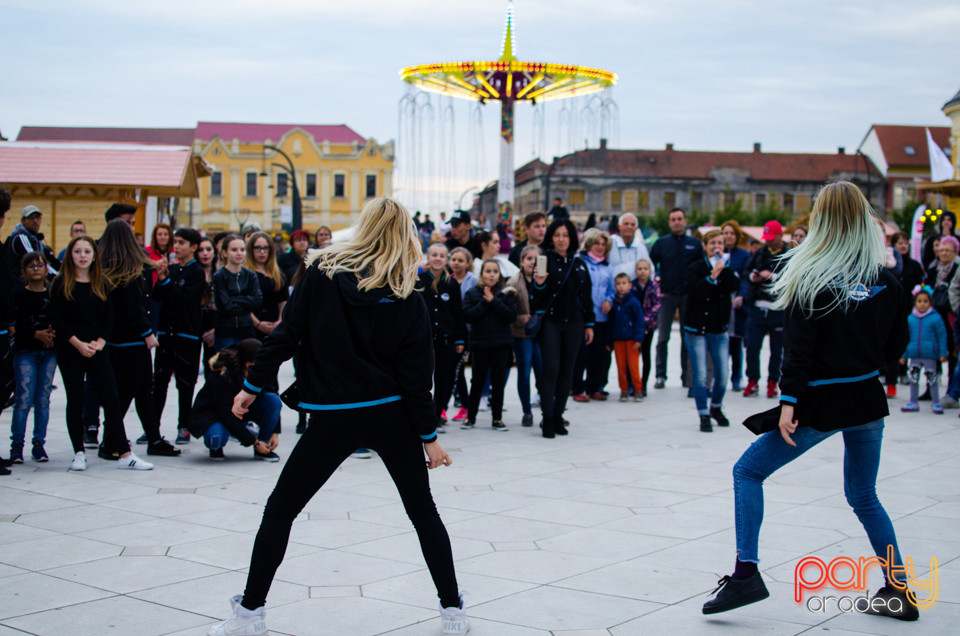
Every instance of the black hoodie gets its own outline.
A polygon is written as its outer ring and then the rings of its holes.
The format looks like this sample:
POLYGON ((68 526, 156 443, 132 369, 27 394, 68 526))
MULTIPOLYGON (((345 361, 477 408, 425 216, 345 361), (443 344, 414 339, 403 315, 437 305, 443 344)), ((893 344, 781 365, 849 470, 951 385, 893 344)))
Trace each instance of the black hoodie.
POLYGON ((401 299, 392 296, 388 287, 360 292, 355 275, 343 273, 328 278, 315 264, 308 268, 284 309, 282 322, 261 347, 244 383, 246 390, 255 393, 275 382, 280 363, 296 355, 299 408, 320 413, 361 408, 399 401, 408 413, 410 424, 423 441, 432 441, 436 438, 434 405, 431 394, 434 363, 430 321, 425 301, 419 292, 401 299))

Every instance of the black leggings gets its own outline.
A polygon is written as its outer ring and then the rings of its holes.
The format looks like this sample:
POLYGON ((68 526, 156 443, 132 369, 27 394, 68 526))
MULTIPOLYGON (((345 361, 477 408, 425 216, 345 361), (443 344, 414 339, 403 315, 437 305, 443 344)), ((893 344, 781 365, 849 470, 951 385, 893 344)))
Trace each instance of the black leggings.
POLYGON ((540 389, 541 399, 541 408, 545 427, 554 415, 559 418, 563 415, 571 387, 576 357, 584 341, 585 333, 584 323, 561 323, 544 319, 539 335, 541 349, 543 372, 540 389))
POLYGON ((377 451, 396 486, 406 511, 418 535, 422 551, 443 607, 459 607, 459 593, 449 538, 432 498, 422 444, 410 423, 401 402, 376 407, 315 415, 293 450, 266 505, 261 525, 256 537, 242 605, 249 610, 264 606, 269 588, 286 550, 292 523, 303 508, 345 459, 358 448, 369 448, 377 451))
POLYGON ((472 373, 468 407, 468 420, 474 422, 478 413, 483 389, 489 372, 491 383, 491 404, 492 418, 494 422, 502 420, 502 415, 505 386, 510 365, 512 351, 512 347, 507 346, 488 349, 477 349, 471 351, 472 373))
POLYGON ((200 363, 201 341, 180 336, 160 335, 159 346, 156 353, 153 383, 154 401, 157 421, 161 420, 167 396, 167 389, 172 375, 175 379, 179 398, 178 407, 178 428, 187 429, 200 363))
POLYGON ((435 366, 434 371, 434 397, 436 413, 438 421, 442 412, 447 406, 454 388, 458 355, 455 350, 456 346, 444 338, 434 338, 433 346, 435 366))
POLYGON ((157 442, 161 439, 160 424, 154 404, 152 376, 152 365, 149 351, 146 345, 137 344, 133 346, 108 346, 112 366, 114 370, 121 412, 125 416, 133 400, 135 404, 135 408, 145 434, 149 443, 157 442))
POLYGON ((84 357, 70 344, 57 348, 57 360, 66 394, 66 423, 74 452, 84 452, 82 414, 84 402, 84 374, 91 380, 104 413, 104 432, 103 447, 106 452, 116 452, 122 455, 130 451, 123 422, 116 385, 109 354, 103 351, 98 352, 91 358, 84 357))

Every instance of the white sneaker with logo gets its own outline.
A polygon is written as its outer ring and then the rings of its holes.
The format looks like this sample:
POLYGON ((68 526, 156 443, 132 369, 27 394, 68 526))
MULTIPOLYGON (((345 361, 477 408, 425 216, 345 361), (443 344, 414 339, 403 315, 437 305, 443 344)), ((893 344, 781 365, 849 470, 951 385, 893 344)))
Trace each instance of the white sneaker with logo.
POLYGON ((463 608, 463 596, 461 593, 460 598, 460 607, 453 607, 445 608, 441 606, 440 609, 442 628, 442 634, 466 634, 470 629, 470 623, 463 608))
POLYGON ((76 453, 74 458, 68 470, 75 471, 85 471, 87 468, 87 463, 85 453, 81 451, 76 453))
POLYGON ((140 470, 151 470, 155 467, 153 464, 138 457, 132 452, 125 457, 121 457, 117 462, 117 469, 140 470))
POLYGON ((225 620, 211 627, 208 631, 208 636, 267 636, 268 632, 265 623, 265 608, 261 607, 254 610, 249 610, 241 606, 242 595, 236 595, 230 599, 233 614, 225 620))

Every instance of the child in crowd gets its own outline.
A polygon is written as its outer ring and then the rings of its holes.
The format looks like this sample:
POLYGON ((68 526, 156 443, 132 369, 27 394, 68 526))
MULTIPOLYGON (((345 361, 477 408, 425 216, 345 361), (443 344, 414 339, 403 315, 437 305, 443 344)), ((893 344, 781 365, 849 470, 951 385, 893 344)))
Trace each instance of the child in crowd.
POLYGON ((642 363, 642 389, 640 390, 642 397, 646 397, 648 381, 651 370, 651 346, 657 330, 659 310, 661 303, 661 295, 658 283, 653 279, 651 261, 642 258, 636 262, 636 279, 633 284, 632 292, 641 302, 645 324, 645 334, 640 352, 642 363))
POLYGON ((262 391, 247 413, 247 418, 259 425, 259 431, 255 433, 248 427, 247 422, 238 418, 231 412, 235 397, 242 388, 248 369, 260 348, 261 342, 255 338, 249 338, 224 348, 208 361, 211 371, 197 396, 190 415, 189 432, 197 438, 203 438, 211 460, 220 461, 225 459, 223 449, 231 435, 245 447, 254 446, 253 458, 269 462, 279 462, 279 456, 273 452, 278 445, 278 434, 274 431, 279 420, 282 403, 277 393, 262 391))
POLYGON ((502 420, 503 400, 507 374, 510 365, 513 340, 511 325, 517 317, 516 289, 504 286, 499 261, 491 258, 484 261, 481 268, 480 281, 477 286, 468 291, 464 299, 463 314, 471 326, 471 345, 472 375, 467 419, 460 427, 464 429, 472 429, 475 424, 484 383, 489 370, 491 380, 491 408, 493 419, 492 427, 496 430, 506 431, 507 427, 502 420))
MULTIPOLYGON (((461 304, 466 292, 477 284, 478 278, 472 271, 474 257, 470 251, 463 247, 456 247, 449 252, 449 266, 452 277, 460 284, 461 304)), ((464 421, 467 416, 466 406, 469 400, 469 395, 464 372, 468 354, 466 350, 458 356, 456 368, 456 377, 454 389, 455 406, 459 407, 457 412, 452 419, 456 421, 464 421)))
POLYGON ((224 266, 215 273, 213 279, 214 300, 217 306, 217 316, 215 332, 215 349, 218 351, 243 339, 256 337, 252 312, 261 308, 263 298, 257 274, 243 266, 246 260, 246 245, 239 235, 233 234, 224 239, 221 248, 224 266))
POLYGON ((127 439, 115 379, 109 356, 103 350, 114 328, 114 306, 108 294, 107 282, 102 274, 96 243, 89 236, 78 236, 67 245, 67 257, 51 286, 51 313, 57 348, 57 359, 67 399, 66 412, 67 427, 75 455, 69 470, 86 471, 87 464, 84 448, 82 416, 85 375, 91 380, 104 413, 104 438, 99 454, 101 458, 118 460, 118 469, 149 470, 154 466, 132 454, 127 439))
MULTIPOLYGON (((620 402, 628 401, 628 375, 639 383, 639 351, 642 346, 646 330, 645 316, 640 300, 631 291, 631 282, 628 274, 622 273, 616 275, 614 282, 616 294, 608 318, 609 323, 606 334, 606 350, 615 352, 620 389, 620 402)), ((635 386, 634 401, 639 402, 643 399, 642 386, 635 386)))
POLYGON ((722 412, 722 403, 729 375, 729 341, 728 330, 732 307, 732 294, 741 285, 729 262, 729 254, 724 252, 724 239, 720 229, 711 229, 703 235, 705 255, 690 266, 687 278, 687 302, 686 321, 683 328, 692 371, 693 393, 699 415, 701 432, 712 432, 711 418, 716 419, 718 426, 729 426, 729 421, 722 412), (707 360, 708 352, 713 364, 713 384, 709 394, 710 401, 708 409, 707 360))
POLYGON ((441 243, 435 243, 428 248, 426 269, 420 272, 417 289, 422 295, 429 309, 434 356, 434 400, 438 423, 436 432, 443 433, 446 420, 446 407, 452 393, 456 377, 457 360, 464 350, 467 333, 461 303, 460 284, 446 271, 447 259, 447 247, 441 243))
POLYGON ((910 401, 900 409, 904 412, 915 412, 919 410, 918 395, 921 370, 925 375, 932 402, 932 411, 937 414, 943 414, 939 396, 939 387, 938 360, 944 363, 947 359, 948 345, 946 328, 940 314, 932 308, 932 290, 927 286, 919 287, 915 289, 914 308, 908 318, 910 338, 904 357, 899 361, 908 365, 908 373, 910 380, 910 401))
POLYGON ((178 394, 178 427, 177 444, 186 444, 190 440, 187 424, 200 365, 202 324, 201 313, 202 299, 206 283, 203 269, 196 259, 195 254, 202 240, 200 233, 192 228, 178 228, 174 237, 174 252, 178 263, 167 266, 164 260, 156 264, 158 281, 153 290, 153 297, 161 302, 158 338, 159 345, 155 356, 153 386, 157 421, 161 420, 171 376, 175 377, 178 394))
POLYGON ((32 407, 34 411, 34 420, 31 455, 36 462, 49 461, 44 448, 46 431, 49 418, 49 402, 56 366, 55 337, 50 314, 50 300, 46 282, 47 262, 41 252, 29 252, 21 259, 21 274, 26 285, 15 293, 17 312, 13 368, 14 372, 16 397, 12 420, 10 459, 15 463, 23 463, 23 451, 27 419, 32 407))
POLYGON ((508 285, 516 290, 518 311, 517 319, 512 326, 514 354, 517 367, 517 389, 523 411, 522 426, 528 427, 533 425, 533 419, 530 386, 530 376, 532 371, 539 387, 539 379, 542 372, 542 359, 538 339, 526 333, 526 326, 532 315, 531 305, 533 301, 534 277, 536 260, 542 253, 540 246, 528 245, 522 248, 518 261, 520 265, 520 271, 508 281, 508 285))

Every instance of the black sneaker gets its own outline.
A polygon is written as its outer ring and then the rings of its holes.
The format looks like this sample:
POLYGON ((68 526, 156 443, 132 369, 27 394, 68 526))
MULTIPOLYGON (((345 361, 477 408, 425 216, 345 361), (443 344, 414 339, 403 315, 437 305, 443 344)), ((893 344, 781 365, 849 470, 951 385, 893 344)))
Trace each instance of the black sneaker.
POLYGON ((164 439, 148 444, 147 451, 147 455, 176 457, 181 455, 182 451, 172 445, 164 439))
POLYGON ((727 417, 723 413, 720 407, 711 407, 710 410, 710 416, 716 421, 718 426, 724 427, 728 427, 730 423, 727 417))
POLYGON ((909 597, 906 589, 899 589, 888 583, 880 589, 869 603, 863 603, 865 613, 889 617, 904 621, 916 621, 919 617, 919 612, 917 607, 909 597), (882 603, 876 599, 883 599, 882 603))
POLYGON ((9 462, 12 464, 23 464, 23 446, 25 446, 21 443, 19 444, 15 444, 11 446, 9 462))
POLYGON ((728 611, 769 598, 769 593, 758 571, 751 576, 746 579, 735 579, 730 576, 724 576, 718 583, 718 587, 712 592, 717 593, 715 597, 704 604, 702 608, 703 614, 713 614, 728 611))
POLYGON ((107 451, 104 446, 100 445, 98 448, 98 457, 110 461, 118 461, 120 458, 120 454, 116 451, 107 451))
POLYGON ((710 416, 708 415, 700 415, 700 432, 713 432, 713 429, 710 416))
POLYGON ((555 417, 554 424, 554 431, 556 435, 562 436, 569 435, 566 427, 569 423, 561 417, 555 417))
POLYGON ((188 430, 182 428, 178 430, 178 434, 174 442, 178 445, 184 445, 190 443, 190 435, 188 430))
POLYGON ((224 452, 222 447, 217 449, 211 449, 209 452, 209 459, 213 461, 221 461, 225 460, 224 452))
POLYGON ((136 443, 136 444, 141 445, 147 444, 148 443, 148 439, 146 434, 144 434, 137 438, 136 443))
POLYGON ((33 459, 38 462, 47 462, 49 458, 46 452, 42 443, 37 442, 33 442, 31 454, 33 459))
POLYGON ((663 378, 656 378, 654 385, 655 390, 656 389, 664 389, 665 387, 665 379, 663 378))
POLYGON ((98 427, 93 426, 91 427, 87 427, 84 431, 84 448, 90 449, 99 448, 98 433, 98 427))
POLYGON ((260 453, 254 449, 254 458, 260 460, 271 463, 279 462, 280 458, 277 454, 271 451, 264 454, 260 453))
POLYGON ((472 420, 465 420, 461 423, 460 428, 464 430, 470 430, 474 429, 476 423, 472 420))
POLYGON ((507 431, 508 429, 504 422, 497 420, 499 421, 495 421, 492 423, 492 427, 494 430, 503 431, 507 431))

